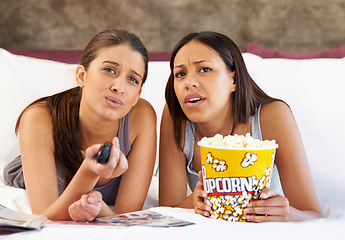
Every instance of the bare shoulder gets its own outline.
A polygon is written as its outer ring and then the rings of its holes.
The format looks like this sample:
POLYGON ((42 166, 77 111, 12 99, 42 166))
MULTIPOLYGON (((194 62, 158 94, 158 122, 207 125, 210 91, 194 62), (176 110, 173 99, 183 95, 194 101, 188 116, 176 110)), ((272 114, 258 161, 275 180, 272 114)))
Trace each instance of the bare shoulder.
POLYGON ((277 122, 277 120, 282 121, 288 120, 292 117, 294 120, 293 114, 290 108, 285 102, 281 101, 273 101, 275 102, 268 103, 262 106, 260 113, 260 120, 264 125, 266 121, 267 122, 271 124, 275 122, 277 122))
POLYGON ((41 102, 27 108, 23 113, 20 121, 20 125, 24 125, 28 124, 33 125, 37 125, 43 127, 48 125, 51 126, 51 115, 45 103, 46 102, 41 102))
POLYGON ((31 157, 36 155, 37 149, 40 148, 40 154, 46 157, 51 156, 52 150, 54 146, 53 139, 53 128, 52 117, 47 107, 44 102, 33 105, 25 110, 20 121, 19 130, 19 139, 21 147, 21 152, 24 157, 25 155, 27 159, 41 159, 40 157, 31 157))
POLYGON ((286 103, 282 101, 274 101, 263 105, 261 109, 260 115, 262 116, 271 115, 287 114, 291 114, 292 113, 290 108, 287 103, 286 103))
POLYGON ((140 98, 135 106, 134 105, 130 111, 130 117, 129 121, 130 129, 131 142, 133 142, 136 137, 137 136, 142 134, 139 133, 145 133, 145 134, 153 132, 156 133, 156 114, 153 107, 152 106, 149 102, 145 100, 140 98))
POLYGON ((134 105, 130 112, 130 113, 132 116, 139 117, 152 118, 156 119, 156 114, 154 109, 150 103, 147 100, 140 98, 135 106, 134 105))
POLYGON ((262 106, 260 113, 260 123, 262 131, 263 137, 267 139, 268 138, 277 138, 277 135, 283 135, 289 132, 293 131, 298 130, 296 122, 293 114, 289 106, 285 102, 281 101, 273 101, 275 102, 268 103, 262 106))

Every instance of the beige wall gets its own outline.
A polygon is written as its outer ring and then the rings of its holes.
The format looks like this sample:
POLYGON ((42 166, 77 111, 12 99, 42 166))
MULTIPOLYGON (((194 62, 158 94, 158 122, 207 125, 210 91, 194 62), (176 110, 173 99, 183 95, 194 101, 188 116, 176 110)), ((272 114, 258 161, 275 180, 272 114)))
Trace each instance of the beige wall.
POLYGON ((253 42, 277 49, 289 51, 312 51, 345 45, 345 0, 0 0, 0 47, 6 48, 29 49, 83 49, 92 36, 104 28, 113 27, 125 28, 135 33, 143 40, 149 51, 170 51, 180 38, 191 31, 216 30, 230 36, 244 52, 247 42, 253 42))

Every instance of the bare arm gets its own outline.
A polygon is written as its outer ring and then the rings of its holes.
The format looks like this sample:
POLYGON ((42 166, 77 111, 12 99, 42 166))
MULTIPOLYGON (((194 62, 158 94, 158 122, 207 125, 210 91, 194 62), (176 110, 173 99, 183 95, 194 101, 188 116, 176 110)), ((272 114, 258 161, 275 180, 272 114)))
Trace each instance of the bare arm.
POLYGON ((66 220, 70 219, 68 209, 69 205, 79 199, 84 194, 92 190, 101 175, 110 177, 121 174, 126 170, 126 166, 123 170, 123 161, 118 162, 116 157, 111 157, 106 165, 98 164, 93 158, 100 146, 94 145, 87 149, 86 154, 86 158, 68 186, 59 198, 58 194, 57 175, 54 154, 54 147, 52 135, 52 127, 50 115, 43 104, 28 109, 23 115, 19 129, 21 150, 25 183, 32 211, 35 214, 42 214, 53 220, 66 220), (115 171, 116 167, 119 171, 115 171))
POLYGON ((157 141, 156 130, 156 115, 151 105, 141 98, 138 103, 133 108, 130 113, 130 138, 133 142, 131 145, 131 151, 128 157, 128 171, 122 176, 116 201, 114 208, 114 213, 120 213, 141 210, 145 201, 152 177, 155 162, 157 141))
POLYGON ((305 220, 318 217, 322 217, 322 212, 314 186, 301 137, 294 117, 289 107, 284 102, 273 102, 263 106, 261 111, 260 122, 262 129, 263 139, 275 139, 279 145, 276 154, 276 158, 275 162, 279 171, 281 181, 284 193, 288 201, 289 208, 288 213, 288 220, 305 220))
POLYGON ((177 146, 174 139, 173 127, 173 123, 167 106, 165 106, 163 111, 161 124, 160 135, 159 162, 159 204, 165 206, 176 206, 186 208, 193 208, 192 194, 187 198, 187 184, 186 161, 185 157, 180 147, 177 146))
MULTIPOLYGON (((250 203, 244 211, 247 215, 247 220, 255 222, 259 222, 298 221, 322 217, 322 212, 314 187, 301 138, 295 120, 291 111, 285 103, 281 102, 274 102, 263 106, 260 115, 260 121, 263 138, 270 140, 275 139, 279 145, 276 155, 275 162, 278 168, 285 197, 278 195, 273 189, 266 189, 259 197, 263 200, 258 200, 250 203)), ((194 192, 194 198, 195 212, 205 216, 209 216, 210 207, 201 200, 207 195, 203 189, 201 180, 199 181, 194 192)))

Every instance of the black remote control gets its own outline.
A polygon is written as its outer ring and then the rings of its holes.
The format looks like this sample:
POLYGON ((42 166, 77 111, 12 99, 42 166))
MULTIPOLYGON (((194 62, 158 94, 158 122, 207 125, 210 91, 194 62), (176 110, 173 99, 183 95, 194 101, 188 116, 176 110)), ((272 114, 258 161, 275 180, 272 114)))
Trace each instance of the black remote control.
POLYGON ((102 164, 107 162, 110 154, 111 146, 112 148, 112 143, 108 141, 106 141, 102 146, 100 150, 97 155, 97 159, 98 163, 102 163, 102 164))

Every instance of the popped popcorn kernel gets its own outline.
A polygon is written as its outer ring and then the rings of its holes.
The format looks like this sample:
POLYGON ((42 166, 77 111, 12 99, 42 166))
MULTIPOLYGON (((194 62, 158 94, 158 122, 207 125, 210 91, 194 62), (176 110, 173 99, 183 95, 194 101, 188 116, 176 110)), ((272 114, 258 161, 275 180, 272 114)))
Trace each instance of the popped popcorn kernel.
POLYGON ((216 134, 214 137, 206 138, 208 137, 203 137, 198 143, 199 145, 207 147, 219 147, 232 149, 237 148, 259 149, 261 148, 266 149, 271 148, 275 148, 279 147, 275 140, 266 140, 262 141, 258 139, 254 139, 250 134, 251 133, 247 133, 244 137, 244 135, 236 135, 238 134, 224 136, 220 134, 216 134))

